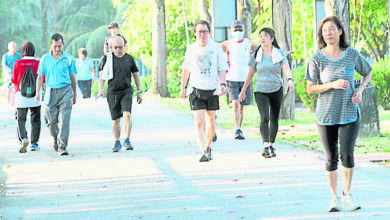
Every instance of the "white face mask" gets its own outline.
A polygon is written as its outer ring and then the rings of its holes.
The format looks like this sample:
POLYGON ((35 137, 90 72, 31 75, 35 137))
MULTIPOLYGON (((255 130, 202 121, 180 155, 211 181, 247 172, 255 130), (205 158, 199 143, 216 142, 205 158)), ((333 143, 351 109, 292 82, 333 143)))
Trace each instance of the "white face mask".
POLYGON ((233 38, 235 41, 239 41, 242 40, 244 35, 242 31, 236 31, 232 33, 233 38))

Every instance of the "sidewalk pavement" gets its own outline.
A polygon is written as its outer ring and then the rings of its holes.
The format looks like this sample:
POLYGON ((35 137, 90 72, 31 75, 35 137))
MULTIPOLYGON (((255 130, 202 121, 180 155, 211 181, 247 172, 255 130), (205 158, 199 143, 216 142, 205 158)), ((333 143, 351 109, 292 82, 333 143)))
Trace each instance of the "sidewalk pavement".
MULTIPOLYGON (((390 219, 390 169, 367 161, 357 161, 352 189, 354 199, 362 205, 363 209, 355 212, 344 211, 330 214, 327 210, 330 195, 324 171, 323 154, 284 144, 277 143, 276 148, 277 158, 263 159, 259 154, 260 139, 249 137, 241 141, 232 139, 233 130, 225 129, 218 129, 218 140, 213 146, 213 160, 208 163, 198 163, 200 155, 196 143, 192 116, 171 109, 147 97, 142 105, 133 104, 133 130, 132 141, 136 150, 112 153, 113 139, 111 131, 111 122, 105 99, 83 101, 75 105, 72 114, 69 147, 70 157, 58 157, 51 146, 52 140, 46 127, 42 129, 39 152, 18 153, 16 138, 14 115, 12 111, 2 108, 0 112, 0 184, 4 184, 0 197, 0 219, 172 219, 354 219, 390 219)), ((340 176, 340 187, 343 182, 340 176)))

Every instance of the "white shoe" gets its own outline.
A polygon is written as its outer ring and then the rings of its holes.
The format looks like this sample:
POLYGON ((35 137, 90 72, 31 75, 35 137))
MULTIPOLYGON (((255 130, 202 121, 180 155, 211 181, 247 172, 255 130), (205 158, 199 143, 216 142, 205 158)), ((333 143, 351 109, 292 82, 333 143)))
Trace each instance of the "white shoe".
POLYGON ((362 208, 358 205, 356 205, 353 201, 352 195, 350 193, 346 195, 345 196, 343 192, 343 196, 342 194, 341 200, 345 207, 346 206, 349 210, 353 211, 361 209, 362 208))
POLYGON ((341 211, 339 198, 335 196, 331 199, 328 209, 328 212, 336 212, 341 211))
POLYGON ((27 149, 26 149, 29 143, 29 140, 27 139, 23 139, 21 145, 22 145, 19 151, 21 153, 26 153, 27 151, 27 149))

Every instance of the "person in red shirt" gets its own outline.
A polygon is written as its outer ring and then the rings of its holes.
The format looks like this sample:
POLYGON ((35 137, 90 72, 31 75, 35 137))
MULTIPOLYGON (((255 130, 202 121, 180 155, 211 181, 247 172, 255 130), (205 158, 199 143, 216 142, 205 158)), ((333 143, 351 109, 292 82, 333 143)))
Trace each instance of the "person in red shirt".
POLYGON ((18 138, 21 146, 19 152, 22 153, 27 153, 27 147, 30 143, 28 137, 26 127, 26 122, 28 110, 30 110, 31 128, 31 138, 30 136, 31 144, 31 151, 38 151, 39 149, 38 141, 39 141, 41 126, 41 105, 40 101, 36 102, 34 97, 26 97, 21 95, 20 89, 20 85, 23 75, 28 67, 32 68, 37 77, 37 72, 40 61, 34 58, 35 53, 35 49, 34 45, 30 42, 24 42, 22 50, 22 59, 15 62, 11 78, 12 83, 15 85, 15 104, 16 108, 17 132, 18 138))

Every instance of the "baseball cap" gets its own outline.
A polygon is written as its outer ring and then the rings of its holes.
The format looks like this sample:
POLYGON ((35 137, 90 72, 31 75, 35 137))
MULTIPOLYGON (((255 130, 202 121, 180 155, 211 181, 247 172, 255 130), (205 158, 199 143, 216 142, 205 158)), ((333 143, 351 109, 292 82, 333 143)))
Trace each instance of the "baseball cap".
POLYGON ((108 25, 108 29, 115 28, 119 28, 119 27, 118 23, 114 22, 112 22, 108 25))
POLYGON ((244 27, 243 23, 241 21, 237 20, 236 20, 232 23, 231 28, 240 27, 238 26, 243 27, 244 27))

